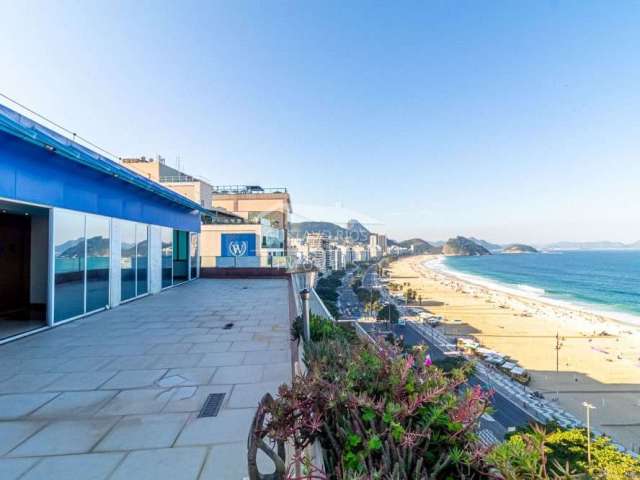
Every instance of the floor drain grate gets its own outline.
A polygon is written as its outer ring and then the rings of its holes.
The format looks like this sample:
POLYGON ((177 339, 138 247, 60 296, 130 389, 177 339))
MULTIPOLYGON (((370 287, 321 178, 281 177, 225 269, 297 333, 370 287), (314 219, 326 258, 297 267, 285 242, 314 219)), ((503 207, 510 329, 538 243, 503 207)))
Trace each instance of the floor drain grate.
POLYGON ((209 394, 206 400, 199 413, 198 417, 214 417, 218 415, 221 406, 225 395, 224 393, 217 393, 213 394, 209 394))
POLYGON ((224 331, 225 330, 229 330, 235 325, 232 323, 228 323, 223 326, 224 331))

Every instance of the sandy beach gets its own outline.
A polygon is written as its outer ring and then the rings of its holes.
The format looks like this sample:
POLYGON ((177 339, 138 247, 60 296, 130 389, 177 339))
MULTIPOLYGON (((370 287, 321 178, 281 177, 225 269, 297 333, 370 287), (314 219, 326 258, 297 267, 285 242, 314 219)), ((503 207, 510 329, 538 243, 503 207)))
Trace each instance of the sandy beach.
POLYGON ((484 346, 510 356, 530 372, 532 377, 531 388, 542 392, 547 399, 552 399, 558 390, 560 405, 581 420, 585 417, 582 401, 588 401, 598 408, 591 415, 593 428, 611 435, 615 440, 636 451, 640 448, 640 327, 624 323, 605 315, 578 307, 560 305, 552 301, 481 284, 442 269, 439 256, 424 255, 404 258, 392 263, 390 283, 402 284, 406 282, 422 296, 422 306, 446 319, 443 327, 449 335, 473 336, 484 346), (556 333, 560 334, 561 346, 558 356, 559 373, 556 373, 556 333))

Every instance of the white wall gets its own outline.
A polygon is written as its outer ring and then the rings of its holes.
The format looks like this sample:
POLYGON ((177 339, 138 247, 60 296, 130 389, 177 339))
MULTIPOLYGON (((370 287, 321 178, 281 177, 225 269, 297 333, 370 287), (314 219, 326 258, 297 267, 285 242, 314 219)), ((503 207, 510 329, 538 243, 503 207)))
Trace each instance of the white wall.
POLYGON ((46 304, 48 291, 47 279, 48 275, 48 253, 49 236, 48 215, 44 216, 35 215, 31 217, 30 258, 30 302, 33 304, 46 304))
POLYGON ((162 284, 162 248, 161 231, 162 227, 151 225, 149 229, 149 241, 148 245, 149 261, 149 290, 151 294, 160 292, 162 284))

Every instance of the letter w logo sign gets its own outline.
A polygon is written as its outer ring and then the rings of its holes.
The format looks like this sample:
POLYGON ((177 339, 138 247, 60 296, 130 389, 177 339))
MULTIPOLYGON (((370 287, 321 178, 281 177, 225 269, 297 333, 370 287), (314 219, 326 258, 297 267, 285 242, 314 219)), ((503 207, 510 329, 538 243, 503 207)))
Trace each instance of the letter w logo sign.
POLYGON ((231 241, 228 245, 229 254, 235 257, 246 256, 248 249, 248 241, 231 241))

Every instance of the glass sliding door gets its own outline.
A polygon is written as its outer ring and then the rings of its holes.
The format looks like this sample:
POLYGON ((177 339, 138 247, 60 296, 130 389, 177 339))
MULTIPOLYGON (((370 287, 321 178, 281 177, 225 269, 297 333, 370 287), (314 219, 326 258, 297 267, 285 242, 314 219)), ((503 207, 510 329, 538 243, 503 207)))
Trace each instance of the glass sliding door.
POLYGON ((120 262, 121 268, 121 300, 124 301, 136 297, 136 224, 128 221, 123 221, 120 223, 121 245, 121 258, 120 262))
POLYGON ((89 312, 104 308, 109 304, 109 272, 110 250, 110 222, 108 218, 91 215, 86 215, 86 248, 87 258, 86 263, 87 267, 86 278, 86 311, 89 312))
POLYGON ((191 279, 197 278, 198 274, 198 243, 199 239, 197 233, 190 233, 190 269, 191 267, 190 276, 191 279))
POLYGON ((173 266, 173 229, 165 227, 163 227, 161 231, 162 253, 162 289, 171 286, 173 282, 173 272, 172 274, 173 266))
POLYGON ((137 291, 136 289, 137 296, 145 294, 148 292, 148 225, 136 224, 136 283, 137 291))
POLYGON ((189 251, 189 232, 177 230, 174 230, 173 241, 173 283, 175 284, 187 281, 189 277, 188 265, 189 251))
POLYGON ((56 210, 54 217, 55 273, 54 286, 54 322, 59 322, 83 314, 85 310, 85 235, 85 215, 63 210, 56 210))

